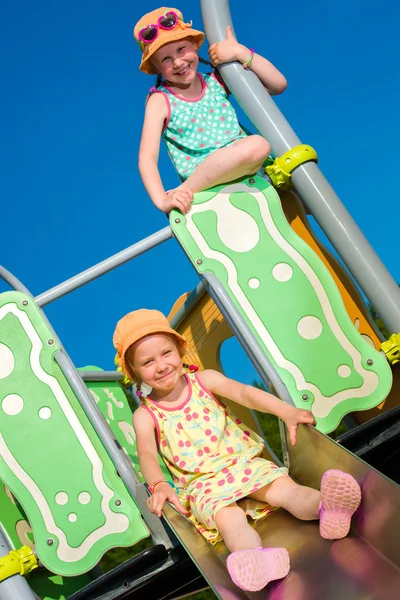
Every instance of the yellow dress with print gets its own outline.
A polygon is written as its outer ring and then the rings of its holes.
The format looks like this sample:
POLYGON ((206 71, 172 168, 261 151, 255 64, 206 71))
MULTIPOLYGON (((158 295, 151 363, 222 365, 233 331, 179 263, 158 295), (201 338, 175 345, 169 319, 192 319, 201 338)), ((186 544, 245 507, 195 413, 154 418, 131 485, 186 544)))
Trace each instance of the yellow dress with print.
POLYGON ((221 537, 216 527, 215 516, 219 509, 239 501, 248 516, 256 520, 269 514, 273 509, 270 505, 250 499, 243 500, 250 494, 281 476, 288 476, 286 467, 280 467, 262 457, 264 446, 262 438, 247 427, 222 403, 217 400, 201 383, 198 374, 192 373, 184 375, 187 381, 188 391, 187 397, 179 406, 172 409, 148 397, 140 403, 152 416, 156 427, 159 451, 179 490, 179 497, 182 504, 190 513, 189 519, 208 541, 214 544, 220 541, 221 537))

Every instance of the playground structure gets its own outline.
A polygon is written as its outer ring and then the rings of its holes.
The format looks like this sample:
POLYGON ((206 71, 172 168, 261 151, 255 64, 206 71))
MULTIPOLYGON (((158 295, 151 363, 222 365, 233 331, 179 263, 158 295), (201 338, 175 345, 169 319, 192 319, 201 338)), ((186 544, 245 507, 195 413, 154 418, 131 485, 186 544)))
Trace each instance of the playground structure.
MULTIPOLYGON (((315 237, 307 219, 300 197, 318 221, 357 283, 395 336, 384 347, 390 359, 397 361, 396 333, 400 331, 400 291, 319 170, 311 150, 296 150, 300 143, 255 75, 234 64, 221 66, 221 74, 259 132, 268 138, 278 159, 269 173, 276 187, 296 189, 278 192, 257 175, 197 195, 190 215, 184 217, 173 210, 168 227, 35 298, 12 274, 2 267, 0 275, 15 291, 0 294, 0 555, 0 600, 36 598, 87 600, 98 598, 177 598, 209 584, 218 598, 283 598, 290 600, 332 597, 397 599, 400 582, 399 510, 398 445, 398 371, 380 351, 383 342, 350 275, 315 237), (167 505, 163 521, 151 514, 146 506, 147 491, 139 472, 128 401, 118 382, 122 374, 93 368, 77 371, 41 309, 56 299, 174 236, 202 278, 195 292, 175 303, 169 319, 189 341, 187 361, 203 368, 218 368, 219 349, 224 339, 235 334, 263 380, 283 400, 314 410, 318 430, 301 427, 297 447, 289 447, 282 429, 284 457, 294 479, 317 488, 323 471, 334 466, 350 472, 362 485, 364 500, 349 538, 333 543, 320 539, 316 524, 300 522, 279 510, 257 525, 265 546, 286 546, 291 554, 292 572, 286 579, 249 596, 233 584, 224 567, 227 549, 221 542, 214 551, 184 518, 167 505), (155 546, 107 574, 99 574, 96 567, 103 553, 112 547, 130 546, 150 534, 155 546), (343 441, 352 453, 323 435, 335 429, 343 417, 351 428, 343 441), (367 465, 356 454, 370 459, 367 465)), ((228 1, 202 0, 203 19, 209 43, 222 39, 230 18, 228 1)), ((254 414, 235 406, 238 416, 251 427, 258 428, 254 414)))

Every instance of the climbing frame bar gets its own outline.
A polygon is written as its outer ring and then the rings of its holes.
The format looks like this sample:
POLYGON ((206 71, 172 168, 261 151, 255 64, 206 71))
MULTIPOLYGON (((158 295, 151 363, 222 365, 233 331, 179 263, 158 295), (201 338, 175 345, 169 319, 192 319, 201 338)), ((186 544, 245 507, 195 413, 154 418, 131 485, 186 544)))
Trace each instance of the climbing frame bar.
MULTIPOLYGON (((369 300, 388 327, 390 331, 396 333, 400 331, 400 289, 316 164, 311 161, 297 168, 293 173, 292 180, 297 191, 301 196, 369 300)), ((258 78, 250 69, 244 69, 238 62, 221 65, 219 69, 229 88, 258 131, 269 140, 274 152, 279 156, 301 143, 299 139, 258 78)), ((229 6, 229 0, 200 0, 206 35, 210 44, 224 40, 227 25, 233 26, 229 6)))
POLYGON ((38 306, 42 307, 86 284, 153 248, 170 239, 172 236, 171 228, 168 226, 143 239, 129 247, 80 273, 69 279, 35 297, 35 301, 38 306))
POLYGON ((123 452, 86 386, 71 360, 65 352, 60 350, 55 355, 55 359, 69 383, 116 468, 118 473, 132 497, 136 502, 145 521, 150 530, 154 543, 162 543, 168 550, 173 544, 160 519, 150 512, 147 505, 148 496, 145 488, 135 471, 130 460, 123 452))
MULTIPOLYGON (((0 600, 34 600, 37 598, 30 587, 26 579, 22 576, 18 574, 4 580, 0 582, 0 600)), ((0 525, 0 557, 7 556, 11 549, 12 549, 0 525)))

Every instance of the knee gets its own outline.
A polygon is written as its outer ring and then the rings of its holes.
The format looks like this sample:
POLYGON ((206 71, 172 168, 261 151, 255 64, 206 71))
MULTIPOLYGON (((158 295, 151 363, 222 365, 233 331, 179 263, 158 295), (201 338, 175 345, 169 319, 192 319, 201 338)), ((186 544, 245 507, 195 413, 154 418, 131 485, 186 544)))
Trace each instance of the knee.
POLYGON ((231 506, 222 507, 216 514, 215 517, 215 522, 219 531, 222 533, 226 527, 232 527, 232 523, 235 523, 236 526, 243 522, 243 523, 247 522, 247 518, 245 513, 239 506, 235 505, 231 506))
POLYGON ((248 160, 254 164, 260 163, 261 165, 269 155, 271 150, 269 142, 263 137, 259 135, 254 135, 249 137, 250 143, 249 141, 248 154, 248 160))
POLYGON ((294 497, 297 493, 299 486, 288 476, 284 476, 286 477, 281 477, 273 481, 267 493, 266 499, 269 504, 276 507, 285 507, 289 499, 294 497))

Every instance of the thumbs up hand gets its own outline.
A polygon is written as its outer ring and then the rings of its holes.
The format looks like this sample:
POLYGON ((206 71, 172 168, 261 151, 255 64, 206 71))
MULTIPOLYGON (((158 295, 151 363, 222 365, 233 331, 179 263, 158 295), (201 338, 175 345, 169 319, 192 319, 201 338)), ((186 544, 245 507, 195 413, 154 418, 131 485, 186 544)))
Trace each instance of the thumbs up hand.
POLYGON ((226 29, 226 40, 212 44, 209 49, 209 54, 211 62, 214 67, 228 62, 237 61, 244 63, 248 58, 251 51, 237 41, 234 36, 230 25, 226 29))

